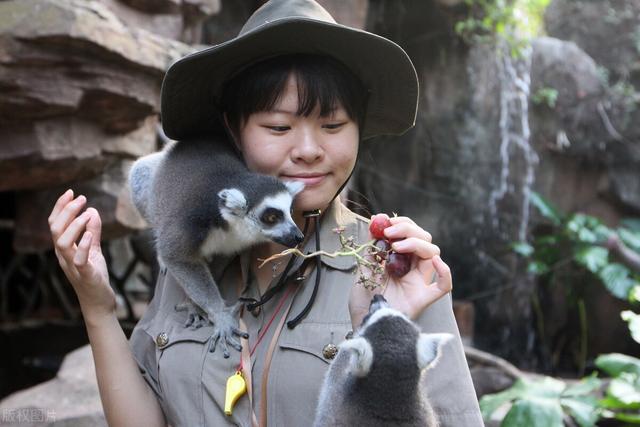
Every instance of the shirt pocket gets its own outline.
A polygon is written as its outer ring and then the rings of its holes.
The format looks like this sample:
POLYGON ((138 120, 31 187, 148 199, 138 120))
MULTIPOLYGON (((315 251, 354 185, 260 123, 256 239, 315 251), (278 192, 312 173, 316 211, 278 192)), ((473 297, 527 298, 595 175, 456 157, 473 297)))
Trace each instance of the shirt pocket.
POLYGON ((292 330, 285 329, 279 341, 279 345, 282 350, 294 350, 316 358, 328 364, 335 356, 333 349, 337 348, 338 344, 344 340, 347 334, 351 329, 351 324, 346 322, 342 323, 333 322, 329 323, 313 322, 302 322, 292 330))
POLYGON ((284 329, 279 340, 279 351, 273 356, 272 371, 269 376, 269 396, 268 400, 269 424, 284 427, 306 425, 309 421, 314 419, 319 392, 324 380, 325 374, 332 360, 331 353, 345 337, 351 327, 351 323, 328 323, 302 322, 292 330, 284 329))
POLYGON ((212 333, 212 327, 203 327, 193 330, 184 327, 185 319, 176 313, 172 313, 163 320, 150 322, 144 329, 151 338, 155 344, 155 372, 159 390, 163 397, 162 405, 170 424, 178 426, 185 425, 203 425, 203 413, 202 406, 203 398, 202 375, 205 356, 208 347, 207 343, 212 333))

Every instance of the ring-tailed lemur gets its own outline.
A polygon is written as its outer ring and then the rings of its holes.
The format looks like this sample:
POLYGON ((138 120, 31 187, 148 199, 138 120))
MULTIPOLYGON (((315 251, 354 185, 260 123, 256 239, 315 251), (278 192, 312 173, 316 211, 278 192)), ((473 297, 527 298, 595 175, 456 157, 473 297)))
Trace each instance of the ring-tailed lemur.
POLYGON ((433 411, 426 397, 424 388, 421 384, 422 376, 427 369, 435 364, 440 354, 441 346, 453 336, 449 334, 422 334, 419 328, 400 312, 390 307, 382 295, 375 295, 371 303, 370 310, 356 336, 340 344, 338 353, 328 370, 320 394, 314 427, 364 426, 371 427, 401 426, 408 427, 433 427, 438 425, 433 411))
POLYGON ((304 236, 291 218, 292 200, 305 186, 299 182, 282 182, 274 177, 250 172, 232 149, 231 142, 223 138, 211 138, 182 141, 169 144, 162 151, 142 157, 135 162, 129 174, 131 194, 135 206, 153 229, 160 260, 183 288, 188 298, 187 302, 177 305, 176 310, 188 310, 187 327, 198 328, 208 321, 212 322, 214 327, 209 349, 214 352, 217 341, 221 342, 225 358, 229 356, 227 344, 241 351, 241 345, 235 336, 247 336, 237 328, 236 313, 241 304, 226 305, 206 263, 206 259, 212 255, 231 255, 256 244, 270 240, 291 247, 301 242, 304 236))

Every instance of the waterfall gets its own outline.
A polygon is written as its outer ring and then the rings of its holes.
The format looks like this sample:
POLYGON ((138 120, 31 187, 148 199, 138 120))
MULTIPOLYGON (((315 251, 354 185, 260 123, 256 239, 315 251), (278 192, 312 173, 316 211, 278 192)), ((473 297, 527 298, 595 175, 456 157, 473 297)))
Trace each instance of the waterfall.
POLYGON ((497 212, 497 202, 505 197, 508 192, 512 193, 514 184, 509 184, 510 164, 510 158, 517 153, 510 153, 513 144, 521 150, 524 156, 526 168, 523 181, 521 185, 522 198, 520 223, 518 229, 518 238, 521 242, 526 240, 530 206, 530 195, 535 178, 535 167, 540 159, 530 144, 530 129, 528 119, 528 110, 530 91, 530 80, 532 48, 529 44, 521 50, 521 58, 516 59, 512 58, 509 47, 505 41, 500 40, 498 46, 496 58, 500 85, 500 116, 499 120, 500 138, 500 155, 501 163, 500 182, 498 188, 492 191, 490 195, 489 205, 494 228, 498 228, 499 220, 497 212))

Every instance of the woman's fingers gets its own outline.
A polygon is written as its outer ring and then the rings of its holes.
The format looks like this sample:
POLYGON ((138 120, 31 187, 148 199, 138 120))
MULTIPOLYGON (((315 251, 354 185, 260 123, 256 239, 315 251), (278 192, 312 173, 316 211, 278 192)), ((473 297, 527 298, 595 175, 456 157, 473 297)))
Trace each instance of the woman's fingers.
POLYGON ((61 236, 57 239, 56 244, 59 250, 66 256, 73 255, 68 252, 73 249, 74 249, 75 243, 78 239, 84 230, 86 225, 89 220, 90 216, 85 212, 73 220, 66 229, 61 236))
POLYGON ((77 249, 73 258, 73 262, 76 267, 81 273, 88 261, 92 240, 92 234, 90 231, 86 231, 83 235, 78 245, 77 249))
POLYGON ((92 234, 91 245, 96 250, 100 251, 101 227, 101 220, 100 216, 98 212, 95 208, 88 208, 85 213, 89 216, 89 220, 86 226, 87 231, 88 231, 92 234))
POLYGON ((59 197, 55 204, 53 209, 48 218, 48 222, 51 227, 58 215, 65 205, 73 199, 73 191, 70 189, 63 194, 59 197))
POLYGON ((440 255, 440 249, 438 246, 420 238, 414 237, 409 237, 392 243, 392 249, 399 253, 412 253, 422 259, 430 259, 436 255, 440 255))
POLYGON ((67 203, 57 215, 53 218, 53 222, 50 227, 54 243, 62 235, 70 224, 77 216, 86 203, 86 199, 82 194, 72 201, 67 203))
POLYGON ((397 222, 384 230, 385 237, 389 239, 401 239, 409 237, 416 237, 426 241, 431 242, 432 238, 431 234, 426 231, 412 222, 404 221, 400 221, 402 222, 397 222))

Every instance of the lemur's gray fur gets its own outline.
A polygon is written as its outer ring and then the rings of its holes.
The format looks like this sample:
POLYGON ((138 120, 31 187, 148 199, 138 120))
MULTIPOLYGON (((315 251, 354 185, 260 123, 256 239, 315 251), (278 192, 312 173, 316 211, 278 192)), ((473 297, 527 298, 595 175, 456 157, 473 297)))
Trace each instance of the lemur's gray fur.
POLYGON ((240 304, 227 307, 205 261, 212 255, 230 255, 241 251, 253 245, 270 240, 292 247, 302 241, 303 236, 291 217, 292 198, 305 187, 301 182, 282 182, 273 177, 250 172, 233 150, 229 141, 220 137, 189 140, 169 144, 162 151, 145 156, 135 162, 129 174, 129 179, 133 203, 154 230, 159 259, 185 290, 188 300, 175 308, 188 311, 186 327, 197 328, 211 321, 215 327, 210 342, 210 351, 214 351, 216 344, 220 340, 225 357, 229 357, 228 344, 240 351, 241 347, 236 336, 246 335, 236 327, 235 313, 240 304))
POLYGON ((340 344, 338 353, 328 370, 320 394, 314 427, 366 426, 373 427, 401 426, 406 427, 433 427, 438 425, 434 412, 428 402, 422 382, 422 377, 426 370, 435 364, 440 355, 442 345, 453 337, 449 334, 422 334, 419 328, 399 311, 390 308, 382 295, 375 295, 372 301, 369 312, 356 336, 340 344))

